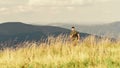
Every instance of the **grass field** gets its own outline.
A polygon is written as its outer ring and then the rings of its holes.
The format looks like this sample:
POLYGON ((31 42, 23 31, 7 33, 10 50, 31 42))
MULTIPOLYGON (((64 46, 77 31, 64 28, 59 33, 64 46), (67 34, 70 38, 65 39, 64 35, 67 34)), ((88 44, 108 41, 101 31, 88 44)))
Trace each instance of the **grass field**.
POLYGON ((77 46, 73 46, 73 45, 71 42, 63 40, 64 37, 60 37, 62 36, 58 37, 55 37, 57 38, 51 37, 48 39, 50 40, 44 43, 34 42, 25 42, 17 45, 21 45, 25 47, 23 47, 14 49, 7 48, 3 51, 0 52, 0 68, 120 68, 120 41, 114 42, 109 41, 111 40, 106 39, 102 39, 98 41, 96 41, 94 37, 89 37, 87 38, 83 41, 77 44, 77 46))

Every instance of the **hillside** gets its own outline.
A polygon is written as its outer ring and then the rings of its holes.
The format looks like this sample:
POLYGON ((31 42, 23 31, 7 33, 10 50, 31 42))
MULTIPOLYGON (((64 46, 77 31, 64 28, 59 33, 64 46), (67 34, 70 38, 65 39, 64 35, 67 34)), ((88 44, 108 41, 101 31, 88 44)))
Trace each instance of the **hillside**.
MULTIPOLYGON (((35 41, 39 41, 39 40, 47 38, 50 34, 51 35, 57 36, 61 34, 67 34, 67 36, 70 32, 70 30, 68 29, 58 27, 52 26, 40 26, 34 25, 26 24, 19 22, 5 22, 7 23, 0 24, 0 39, 1 43, 3 41, 15 41, 19 42, 24 41, 33 41, 31 40, 35 41)), ((89 35, 90 34, 84 33, 80 33, 83 38, 89 35)))
POLYGON ((0 51, 0 67, 3 68, 120 68, 120 41, 114 42, 114 43, 109 40, 102 39, 96 43, 97 39, 96 41, 94 37, 87 37, 84 41, 80 43, 75 46, 69 41, 63 41, 63 37, 55 38, 54 36, 51 40, 41 44, 38 42, 26 42, 18 44, 16 45, 19 46, 25 46, 23 47, 22 47, 14 49, 9 48, 5 49, 5 47, 3 51, 0 51))

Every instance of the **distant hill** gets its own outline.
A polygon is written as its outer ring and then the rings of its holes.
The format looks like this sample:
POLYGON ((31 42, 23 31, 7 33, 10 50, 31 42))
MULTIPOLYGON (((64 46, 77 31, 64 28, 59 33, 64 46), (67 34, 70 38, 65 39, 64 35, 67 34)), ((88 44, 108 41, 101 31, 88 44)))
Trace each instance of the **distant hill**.
POLYGON ((97 25, 83 25, 75 24, 77 25, 67 24, 63 24, 57 23, 60 25, 54 24, 56 23, 50 25, 53 26, 58 26, 64 28, 70 29, 72 25, 73 26, 77 26, 76 27, 80 33, 81 32, 86 33, 95 34, 99 36, 104 36, 105 35, 106 36, 107 35, 111 37, 115 37, 116 38, 117 37, 118 38, 120 34, 120 22, 118 21, 119 22, 114 22, 109 24, 97 25))
MULTIPOLYGON (((70 32, 70 30, 69 29, 53 26, 40 26, 34 25, 26 24, 19 22, 5 22, 7 23, 0 24, 0 42, 9 41, 21 42, 22 41, 33 41, 31 40, 36 41, 38 41, 44 39, 45 39, 50 35, 59 36, 57 35, 63 34, 67 34, 67 36, 70 32)), ((84 33, 80 33, 82 38, 84 38, 89 35, 91 34, 84 33)))

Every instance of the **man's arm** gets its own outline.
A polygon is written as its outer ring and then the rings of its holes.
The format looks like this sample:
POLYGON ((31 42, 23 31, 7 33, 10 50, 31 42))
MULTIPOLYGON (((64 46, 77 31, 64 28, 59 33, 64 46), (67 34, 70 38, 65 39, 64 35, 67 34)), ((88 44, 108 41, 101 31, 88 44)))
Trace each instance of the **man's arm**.
POLYGON ((80 41, 80 34, 78 32, 77 36, 78 34, 78 41, 80 41))
POLYGON ((69 36, 70 38, 70 40, 73 36, 72 32, 71 31, 69 36))
POLYGON ((70 34, 70 40, 73 36, 73 34, 70 34))

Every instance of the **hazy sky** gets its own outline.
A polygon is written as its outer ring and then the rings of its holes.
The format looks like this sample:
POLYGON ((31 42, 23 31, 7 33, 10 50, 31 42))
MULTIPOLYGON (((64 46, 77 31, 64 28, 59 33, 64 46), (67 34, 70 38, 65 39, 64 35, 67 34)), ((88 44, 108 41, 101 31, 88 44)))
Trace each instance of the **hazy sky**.
POLYGON ((106 23, 110 23, 116 21, 120 21, 120 0, 0 0, 0 22, 6 22, 17 21, 29 23, 36 24, 40 24, 57 23, 70 23, 87 24, 95 24, 106 23))

